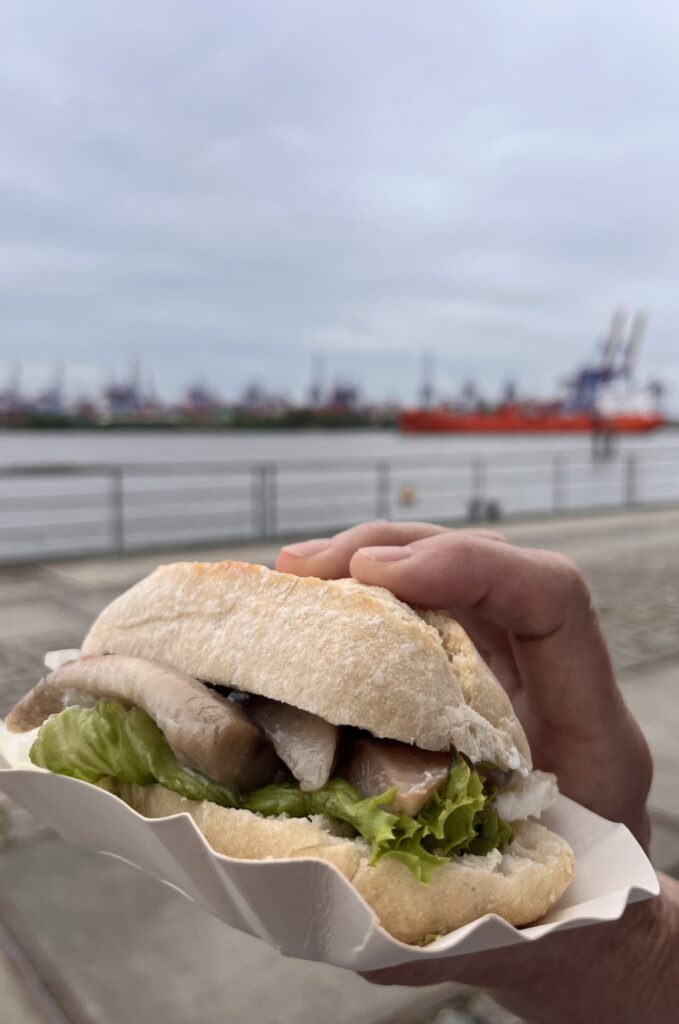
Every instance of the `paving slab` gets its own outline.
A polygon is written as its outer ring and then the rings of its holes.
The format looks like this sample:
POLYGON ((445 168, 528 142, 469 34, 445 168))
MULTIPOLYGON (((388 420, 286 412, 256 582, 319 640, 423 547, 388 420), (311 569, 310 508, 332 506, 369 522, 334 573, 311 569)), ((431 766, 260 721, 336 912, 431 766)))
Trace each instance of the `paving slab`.
POLYGON ((159 564, 178 561, 216 561, 228 559, 257 562, 272 566, 283 542, 233 545, 232 544, 218 545, 202 548, 192 548, 134 554, 127 554, 121 557, 97 558, 49 563, 45 571, 55 578, 87 587, 96 587, 104 580, 124 587, 130 579, 140 579, 159 564))
POLYGON ((659 810, 651 811, 652 832, 651 837, 651 859, 656 869, 679 879, 679 818, 673 815, 669 815, 659 810))
POLYGON ((16 969, 9 956, 0 949, 0 1007, 2 1024, 45 1024, 45 1019, 31 1002, 30 996, 17 973, 16 969))
POLYGON ((639 722, 652 750, 654 761, 654 775, 650 799, 651 806, 679 820, 679 659, 665 663, 645 666, 620 678, 620 684, 628 706, 639 722))
POLYGON ((334 1019, 346 1024, 409 1024, 429 1019, 451 998, 452 986, 434 986, 422 989, 372 986, 357 975, 326 965, 286 959, 262 942, 229 928, 171 889, 115 859, 79 850, 56 838, 22 844, 0 855, 0 885, 33 935, 33 958, 58 972, 78 998, 84 1023, 94 1024, 131 1024, 135 1022, 171 1024, 246 1024, 326 1024, 334 1019))
POLYGON ((22 601, 16 601, 2 605, 1 616, 3 635, 11 637, 14 642, 25 642, 36 636, 46 632, 54 633, 58 632, 69 633, 80 627, 81 617, 77 611, 73 611, 57 598, 41 598, 33 595, 22 601))

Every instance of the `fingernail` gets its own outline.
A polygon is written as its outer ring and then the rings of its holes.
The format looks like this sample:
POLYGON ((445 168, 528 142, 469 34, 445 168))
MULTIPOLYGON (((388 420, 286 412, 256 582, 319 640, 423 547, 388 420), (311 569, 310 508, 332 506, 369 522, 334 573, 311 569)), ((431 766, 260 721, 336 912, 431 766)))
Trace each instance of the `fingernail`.
POLYGON ((376 546, 374 547, 366 547, 359 549, 360 553, 369 559, 381 562, 388 562, 399 561, 410 557, 413 553, 411 549, 407 547, 393 546, 376 546))
POLYGON ((318 538, 287 546, 282 549, 285 553, 298 557, 310 557, 320 553, 329 547, 331 543, 330 538, 318 538))

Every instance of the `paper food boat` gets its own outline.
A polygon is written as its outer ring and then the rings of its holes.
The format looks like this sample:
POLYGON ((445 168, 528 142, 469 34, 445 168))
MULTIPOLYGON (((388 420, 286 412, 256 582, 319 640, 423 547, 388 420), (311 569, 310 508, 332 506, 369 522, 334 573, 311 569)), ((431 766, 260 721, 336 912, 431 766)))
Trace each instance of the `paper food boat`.
POLYGON ((0 787, 11 799, 54 828, 65 839, 87 849, 113 855, 174 887, 228 925, 268 942, 286 956, 325 962, 356 971, 367 971, 416 960, 456 956, 533 941, 552 932, 619 918, 627 904, 657 895, 659 886, 653 868, 626 827, 608 822, 562 796, 540 821, 569 841, 576 855, 575 880, 555 908, 538 924, 518 930, 495 915, 487 915, 422 947, 406 945, 382 930, 374 914, 343 876, 330 863, 311 859, 257 861, 229 858, 212 850, 187 813, 154 820, 144 818, 118 798, 91 784, 26 766, 25 752, 19 754, 16 737, 6 731, 0 720, 0 787))

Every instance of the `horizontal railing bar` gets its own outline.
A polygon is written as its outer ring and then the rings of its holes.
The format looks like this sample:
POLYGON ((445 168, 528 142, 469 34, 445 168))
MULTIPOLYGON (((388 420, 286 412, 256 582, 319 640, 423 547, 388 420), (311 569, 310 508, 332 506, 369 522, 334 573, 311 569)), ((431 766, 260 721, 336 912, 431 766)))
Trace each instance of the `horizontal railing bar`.
MULTIPOLYGON (((487 464, 488 471, 494 476, 504 476, 508 474, 523 475, 527 473, 543 474, 550 473, 554 467, 554 462, 550 461, 543 464, 521 466, 495 465, 487 464)), ((580 464, 574 464, 564 460, 560 462, 560 467, 568 472, 578 472, 594 470, 598 473, 619 473, 625 471, 625 463, 621 462, 601 464, 584 463, 580 464)))
POLYGON ((88 526, 92 527, 96 526, 104 530, 110 529, 110 520, 108 516, 100 515, 81 516, 77 518, 64 515, 58 518, 46 512, 40 517, 22 517, 21 521, 0 522, 0 531, 19 530, 23 528, 40 531, 42 535, 47 536, 64 527, 73 527, 77 529, 88 526))
POLYGON ((145 552, 159 552, 175 550, 179 547, 189 550, 197 548, 220 548, 232 543, 251 542, 256 536, 250 532, 235 532, 227 537, 220 533, 190 534, 183 530, 170 530, 151 540, 140 537, 131 540, 127 547, 128 553, 145 552))
MULTIPOLYGON (((280 489, 294 490, 295 488, 303 486, 310 481, 316 482, 318 486, 341 487, 350 485, 354 483, 360 487, 364 487, 376 478, 382 467, 374 466, 364 473, 359 466, 356 472, 348 470, 339 473, 327 472, 321 467, 313 468, 304 473, 287 474, 279 471, 277 475, 278 485, 280 489)), ((383 463, 393 471, 397 471, 390 463, 383 463)))
POLYGON ((119 468, 118 463, 106 464, 51 464, 22 464, 6 466, 0 466, 0 477, 11 478, 53 476, 57 475, 68 476, 95 475, 109 476, 119 468))
MULTIPOLYGON (((165 503, 185 502, 190 501, 194 493, 190 491, 166 492, 165 496, 148 496, 142 492, 132 493, 127 491, 125 495, 125 503, 127 508, 139 508, 151 505, 162 507, 165 503)), ((227 502, 231 505, 240 502, 246 510, 252 506, 252 497, 247 493, 233 495, 227 494, 210 492, 209 495, 200 496, 200 504, 219 503, 227 502)))
POLYGON ((602 489, 611 490, 619 490, 626 485, 625 477, 621 477, 620 479, 611 481, 586 481, 570 480, 568 483, 568 490, 591 490, 594 495, 598 490, 602 489))
MULTIPOLYGON (((655 477, 650 479, 645 479, 642 481, 645 486, 653 486, 657 484, 668 483, 673 483, 678 486, 678 492, 679 490, 679 482, 676 477, 655 477)), ((678 498, 679 498, 679 493, 677 494, 678 498)))
POLYGON ((98 521, 82 521, 59 524, 49 524, 49 530, 44 529, 43 524, 31 524, 14 527, 8 527, 0 526, 0 544, 7 535, 18 536, 29 534, 32 538, 37 537, 44 541, 51 538, 56 538, 60 536, 70 536, 74 534, 100 532, 107 533, 109 529, 109 524, 107 520, 103 519, 98 521))
MULTIPOLYGON (((145 475, 203 475, 211 473, 245 473, 267 466, 274 466, 282 473, 298 469, 302 471, 316 471, 320 468, 330 473, 341 470, 369 469, 380 463, 387 463, 393 467, 406 466, 441 468, 468 464, 474 460, 480 460, 489 465, 498 461, 504 468, 512 461, 533 460, 538 456, 568 459, 579 458, 585 466, 589 461, 581 449, 555 449, 547 454, 543 451, 528 450, 510 452, 494 451, 467 451, 463 453, 428 453, 413 456, 385 455, 315 459, 290 458, 234 460, 219 462, 158 463, 62 464, 28 464, 0 466, 0 477, 71 475, 109 475, 120 471, 130 476, 145 475)), ((623 453, 615 453, 614 460, 627 453, 646 463, 655 459, 656 453, 633 449, 623 453)), ((679 452, 679 447, 668 450, 679 452)))
POLYGON ((107 491, 100 494, 84 495, 74 493, 73 495, 53 495, 29 497, 24 495, 4 497, 0 500, 0 515, 7 510, 22 510, 51 511, 55 509, 64 508, 98 507, 107 508, 110 500, 107 491), (43 497, 47 498, 47 502, 39 500, 43 497))
MULTIPOLYGON (((126 535, 131 536, 137 531, 145 531, 149 526, 153 527, 157 523, 162 523, 161 529, 166 529, 170 523, 182 522, 188 525, 193 524, 198 530, 202 524, 215 523, 223 523, 225 527, 230 525, 228 514, 206 514, 200 513, 182 515, 176 514, 160 515, 153 517, 138 517, 126 519, 125 523, 126 535)), ((236 523, 248 521, 249 516, 235 517, 236 523)))
POLYGON ((199 525, 201 521, 221 521, 227 526, 231 517, 237 521, 251 520, 249 510, 226 510, 218 512, 205 512, 192 510, 167 512, 159 512, 154 514, 129 516, 125 516, 125 525, 126 531, 132 530, 138 525, 144 527, 148 524, 159 523, 179 518, 192 521, 199 525), (230 511, 234 511, 234 515, 230 517, 230 511))
POLYGON ((319 504, 306 504, 302 505, 288 504, 282 504, 279 502, 277 507, 279 516, 286 514, 291 515, 302 513, 318 514, 320 512, 335 510, 339 508, 346 508, 351 511, 360 511, 361 507, 366 507, 368 511, 373 512, 375 508, 375 500, 370 496, 362 499, 358 498, 350 502, 342 501, 336 501, 331 503, 319 504))
POLYGON ((638 460, 639 464, 644 465, 650 465, 654 467, 661 466, 671 466, 679 468, 679 452, 678 454, 678 458, 669 460, 654 459, 650 460, 646 459, 642 459, 638 460))
MULTIPOLYGON (((366 498, 366 484, 359 490, 348 490, 347 486, 335 485, 328 485, 321 480, 316 482, 293 487, 289 486, 279 485, 277 490, 278 502, 288 499, 302 498, 306 497, 332 499, 336 497, 359 501, 366 498)), ((374 477, 367 484, 374 485, 376 481, 374 477)))
POLYGON ((130 482, 126 479, 126 498, 133 499, 142 498, 147 496, 161 498, 175 494, 194 494, 202 497, 206 495, 218 494, 227 497, 237 494, 247 494, 251 493, 252 480, 248 480, 237 486, 230 484, 225 484, 222 478, 218 483, 213 484, 179 481, 171 486, 159 487, 137 488, 130 486, 130 482))

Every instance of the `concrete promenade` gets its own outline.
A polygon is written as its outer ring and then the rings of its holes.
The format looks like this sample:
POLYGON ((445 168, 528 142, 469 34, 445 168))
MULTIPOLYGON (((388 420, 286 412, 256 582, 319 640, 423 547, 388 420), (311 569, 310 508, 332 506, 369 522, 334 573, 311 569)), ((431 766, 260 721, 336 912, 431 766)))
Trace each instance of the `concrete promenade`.
MULTIPOLYGON (((119 862, 70 847, 20 810, 0 804, 0 844, 7 837, 0 859, 0 1017, 4 1024, 235 1024, 252 1020, 258 1024, 408 1022, 507 1022, 512 1019, 477 996, 447 1012, 440 1008, 452 999, 447 989, 377 989, 351 974, 328 967, 285 960, 263 944, 231 930, 177 894, 119 862)), ((679 875, 679 508, 633 513, 508 524, 503 531, 518 544, 556 549, 576 559, 589 582, 626 699, 643 726, 654 752, 656 771, 651 798, 654 832, 652 854, 657 867, 679 875)), ((40 677, 45 649, 78 646, 87 627, 102 606, 162 560, 238 558, 272 563, 278 545, 173 552, 169 554, 44 564, 0 571, 0 716, 40 677)))

